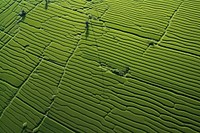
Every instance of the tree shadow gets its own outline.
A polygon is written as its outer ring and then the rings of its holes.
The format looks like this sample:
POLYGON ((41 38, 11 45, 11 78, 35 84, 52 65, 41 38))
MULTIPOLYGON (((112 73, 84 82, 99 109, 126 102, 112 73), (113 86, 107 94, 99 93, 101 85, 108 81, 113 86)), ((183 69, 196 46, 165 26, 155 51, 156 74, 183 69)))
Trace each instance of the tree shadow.
POLYGON ((45 0, 45 8, 47 11, 48 8, 49 0, 45 0))
POLYGON ((17 23, 24 21, 27 13, 23 10, 19 13, 20 18, 17 23))
POLYGON ((86 39, 89 35, 89 22, 87 20, 85 23, 85 31, 86 29, 85 33, 86 39))

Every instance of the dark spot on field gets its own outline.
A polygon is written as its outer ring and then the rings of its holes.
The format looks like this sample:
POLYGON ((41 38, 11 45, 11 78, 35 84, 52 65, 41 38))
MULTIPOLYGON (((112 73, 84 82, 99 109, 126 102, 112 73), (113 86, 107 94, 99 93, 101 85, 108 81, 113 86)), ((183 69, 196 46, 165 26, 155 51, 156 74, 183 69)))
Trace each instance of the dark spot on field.
POLYGON ((129 72, 130 68, 128 67, 123 68, 125 69, 111 69, 111 72, 115 74, 120 76, 124 76, 129 72))

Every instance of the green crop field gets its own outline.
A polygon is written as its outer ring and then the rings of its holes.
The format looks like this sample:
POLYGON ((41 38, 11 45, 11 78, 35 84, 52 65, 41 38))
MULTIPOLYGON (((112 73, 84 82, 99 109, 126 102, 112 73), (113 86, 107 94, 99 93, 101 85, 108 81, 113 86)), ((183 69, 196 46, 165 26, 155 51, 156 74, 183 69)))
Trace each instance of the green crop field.
POLYGON ((200 133, 200 0, 0 0, 0 133, 200 133))

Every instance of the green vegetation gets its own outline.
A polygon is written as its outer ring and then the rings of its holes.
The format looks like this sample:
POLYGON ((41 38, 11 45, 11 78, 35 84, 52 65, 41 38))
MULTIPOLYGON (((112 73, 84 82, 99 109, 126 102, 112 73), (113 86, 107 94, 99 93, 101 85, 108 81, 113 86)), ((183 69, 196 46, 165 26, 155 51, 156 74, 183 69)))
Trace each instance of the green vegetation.
POLYGON ((0 132, 5 133, 99 133, 117 133, 121 132, 128 133, 134 132, 139 133, 147 132, 152 133, 156 132, 195 133, 200 132, 200 35, 199 25, 200 1, 196 0, 166 0, 77 0, 0 0, 0 132))

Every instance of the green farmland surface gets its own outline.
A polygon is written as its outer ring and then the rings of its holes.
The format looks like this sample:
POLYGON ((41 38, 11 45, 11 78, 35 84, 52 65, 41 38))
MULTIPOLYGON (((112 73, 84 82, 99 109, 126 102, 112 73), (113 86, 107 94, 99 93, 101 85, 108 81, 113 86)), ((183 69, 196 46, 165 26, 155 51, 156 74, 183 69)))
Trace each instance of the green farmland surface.
POLYGON ((200 133, 200 0, 0 0, 0 133, 200 133))

